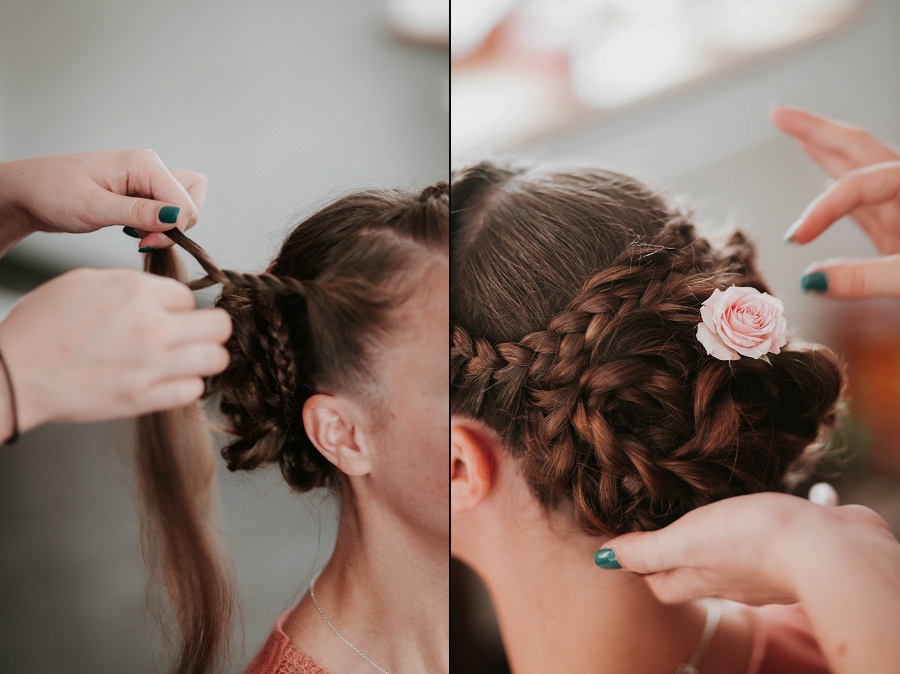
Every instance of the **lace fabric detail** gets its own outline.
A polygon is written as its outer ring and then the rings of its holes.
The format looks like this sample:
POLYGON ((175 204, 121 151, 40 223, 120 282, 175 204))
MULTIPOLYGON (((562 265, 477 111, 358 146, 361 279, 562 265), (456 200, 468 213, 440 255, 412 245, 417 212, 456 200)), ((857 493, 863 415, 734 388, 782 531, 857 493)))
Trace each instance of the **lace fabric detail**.
POLYGON ((290 611, 288 611, 277 621, 269 636, 243 674, 331 674, 320 666, 307 655, 295 646, 282 629, 283 624, 290 611))

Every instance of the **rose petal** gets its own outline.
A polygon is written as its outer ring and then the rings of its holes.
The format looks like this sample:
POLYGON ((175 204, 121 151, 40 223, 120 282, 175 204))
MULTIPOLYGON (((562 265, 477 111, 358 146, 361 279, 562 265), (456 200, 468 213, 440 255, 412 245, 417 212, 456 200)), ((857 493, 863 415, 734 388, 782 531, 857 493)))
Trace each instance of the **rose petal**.
POLYGON ((727 347, 723 341, 704 323, 699 323, 697 330, 697 337, 701 344, 705 347, 708 354, 721 360, 737 360, 741 357, 737 352, 727 347))

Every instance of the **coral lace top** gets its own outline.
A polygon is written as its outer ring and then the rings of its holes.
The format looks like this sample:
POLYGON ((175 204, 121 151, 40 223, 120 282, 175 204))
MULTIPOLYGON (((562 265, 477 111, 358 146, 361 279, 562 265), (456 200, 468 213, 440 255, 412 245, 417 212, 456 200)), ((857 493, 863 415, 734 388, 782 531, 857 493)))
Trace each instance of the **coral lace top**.
MULTIPOLYGON (((832 674, 811 632, 811 627, 802 609, 796 606, 770 606, 747 609, 753 623, 753 641, 747 674, 832 674)), ((292 644, 283 630, 283 625, 291 611, 287 611, 278 620, 268 638, 243 674, 330 674, 292 644)))
POLYGON ((275 624, 267 640, 243 674, 329 674, 329 672, 318 665, 293 644, 283 630, 283 625, 292 609, 283 614, 275 624))

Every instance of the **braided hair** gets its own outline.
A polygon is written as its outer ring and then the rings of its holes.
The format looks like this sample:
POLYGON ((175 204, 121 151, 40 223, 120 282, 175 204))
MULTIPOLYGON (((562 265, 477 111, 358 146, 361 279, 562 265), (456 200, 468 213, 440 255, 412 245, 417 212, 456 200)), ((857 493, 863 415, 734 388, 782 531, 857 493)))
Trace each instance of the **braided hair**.
POLYGON ((692 509, 718 499, 760 491, 781 490, 823 433, 833 424, 842 386, 842 369, 835 355, 824 347, 789 345, 768 362, 748 358, 725 362, 709 356, 695 337, 702 304, 714 291, 734 284, 769 291, 755 265, 753 247, 740 232, 719 249, 697 234, 687 215, 669 209, 661 197, 639 182, 621 174, 594 169, 555 169, 484 162, 455 172, 451 184, 451 380, 453 413, 486 422, 521 461, 522 471, 537 499, 548 507, 570 503, 583 529, 597 536, 660 528, 692 509))
MULTIPOLYGON (((207 396, 216 393, 233 439, 221 451, 230 470, 247 470, 276 463, 287 482, 298 491, 339 484, 338 470, 315 449, 302 424, 302 408, 308 397, 319 392, 354 392, 372 383, 372 368, 382 339, 397 329, 393 310, 411 295, 430 255, 447 255, 449 208, 448 185, 444 180, 417 193, 403 190, 370 190, 345 196, 303 221, 288 235, 280 251, 264 273, 254 274, 220 269, 199 245, 175 228, 165 234, 197 260, 207 275, 186 284, 193 290, 223 284, 216 306, 229 312, 234 330, 226 345, 231 360, 226 370, 207 380, 207 396)), ((211 494, 215 471, 210 441, 197 406, 143 416, 138 422, 138 470, 146 513, 144 546, 150 567, 171 598, 176 633, 176 673, 199 674, 215 670, 228 648, 234 591, 210 521, 211 494)), ((147 271, 185 280, 173 249, 150 254, 147 271)))

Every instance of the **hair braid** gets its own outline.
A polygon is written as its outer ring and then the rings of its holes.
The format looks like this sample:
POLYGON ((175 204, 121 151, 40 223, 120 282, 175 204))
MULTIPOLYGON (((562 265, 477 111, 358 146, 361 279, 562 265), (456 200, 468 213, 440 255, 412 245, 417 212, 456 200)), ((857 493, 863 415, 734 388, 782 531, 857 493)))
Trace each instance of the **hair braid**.
POLYGON ((220 269, 212 260, 206 251, 177 228, 163 232, 171 239, 186 251, 192 255, 206 272, 207 276, 187 283, 186 285, 193 290, 203 289, 217 283, 234 286, 250 288, 262 292, 268 292, 280 294, 296 294, 304 296, 310 291, 311 282, 286 276, 277 276, 268 272, 261 274, 252 274, 220 269))
POLYGON ((287 424, 291 423, 295 418, 293 401, 296 390, 297 369, 296 358, 290 338, 289 328, 285 322, 283 314, 277 303, 272 298, 263 298, 262 301, 266 309, 264 316, 270 327, 270 332, 264 336, 270 346, 281 397, 281 408, 287 424))
POLYGON ((755 267, 753 248, 742 234, 735 233, 719 250, 697 234, 685 214, 666 212, 657 195, 621 175, 594 170, 549 172, 499 168, 484 164, 461 173, 461 199, 454 198, 452 210, 453 269, 451 377, 453 413, 478 418, 496 431, 522 463, 523 474, 542 503, 573 502, 580 524, 589 532, 606 535, 662 527, 688 510, 720 498, 763 490, 779 490, 824 429, 833 425, 842 384, 840 363, 827 349, 788 346, 765 362, 747 358, 727 363, 708 356, 696 337, 702 303, 716 290, 735 284, 769 291, 755 267))

